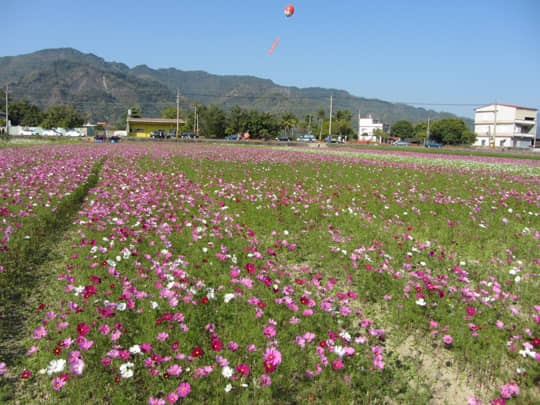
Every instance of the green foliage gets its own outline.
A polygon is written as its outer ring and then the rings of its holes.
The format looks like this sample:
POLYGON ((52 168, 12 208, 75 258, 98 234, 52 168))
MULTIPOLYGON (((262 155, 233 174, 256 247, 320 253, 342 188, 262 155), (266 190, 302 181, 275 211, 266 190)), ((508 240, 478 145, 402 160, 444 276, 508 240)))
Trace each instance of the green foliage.
POLYGON ((430 138, 445 144, 457 145, 458 144, 472 144, 475 140, 475 135, 466 126, 463 120, 456 118, 445 118, 434 122, 430 127, 430 138))
POLYGON ((413 125, 408 121, 404 120, 400 120, 391 126, 391 130, 390 131, 392 136, 399 137, 403 139, 413 138, 415 133, 413 125))
POLYGON ((84 123, 84 119, 74 107, 69 105, 56 105, 49 108, 45 113, 45 117, 41 125, 42 127, 47 128, 59 127, 66 128, 71 128, 80 127, 84 123))
POLYGON ((199 129, 202 136, 214 138, 221 138, 225 136, 226 124, 227 120, 225 111, 214 105, 209 106, 211 107, 203 107, 198 109, 199 119, 199 129))
POLYGON ((282 114, 280 124, 287 134, 290 134, 292 129, 295 128, 298 121, 298 118, 293 113, 289 112, 286 112, 282 114))
POLYGON ((9 118, 13 126, 19 125, 26 126, 38 126, 43 119, 43 114, 39 107, 32 105, 26 100, 17 100, 9 105, 9 118))
MULTIPOLYGON (((175 105, 171 105, 165 108, 166 109, 161 110, 161 115, 160 113, 161 118, 176 119, 177 117, 177 108, 175 105)), ((178 111, 178 116, 183 119, 183 118, 186 114, 184 110, 180 107, 178 111)))

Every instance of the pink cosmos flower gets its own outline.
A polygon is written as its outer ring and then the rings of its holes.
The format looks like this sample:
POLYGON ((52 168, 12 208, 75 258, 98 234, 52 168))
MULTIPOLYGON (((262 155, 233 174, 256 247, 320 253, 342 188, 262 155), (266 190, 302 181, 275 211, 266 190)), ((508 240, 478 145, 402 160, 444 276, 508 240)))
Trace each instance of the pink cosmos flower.
POLYGON ((54 390, 58 390, 62 388, 66 383, 65 379, 60 377, 59 377, 52 379, 52 386, 54 390))
POLYGON ((83 360, 77 360, 70 364, 70 372, 73 374, 78 375, 82 375, 83 371, 85 367, 85 364, 83 360))
POLYGON ((157 338, 158 340, 163 341, 167 340, 169 336, 169 334, 165 332, 160 332, 159 334, 158 332, 157 338))
POLYGON ((47 336, 47 330, 43 326, 39 326, 41 327, 36 328, 33 333, 34 339, 38 340, 43 338, 47 336))
POLYGON ((342 369, 344 368, 344 364, 340 359, 332 361, 332 366, 335 371, 336 370, 342 369))
POLYGON ((173 364, 175 365, 170 366, 167 371, 168 373, 169 374, 173 376, 177 376, 181 374, 183 370, 182 371, 182 367, 177 364, 173 364))
POLYGON ((263 329, 263 333, 265 337, 269 339, 274 337, 276 334, 276 330, 274 326, 270 325, 266 325, 263 329))
POLYGON ((448 335, 444 335, 442 339, 444 343, 448 345, 452 344, 453 340, 452 336, 448 335))
POLYGON ((39 350, 39 347, 37 346, 31 346, 28 350, 26 354, 28 356, 29 356, 35 353, 39 350))
POLYGON ((165 405, 165 401, 163 399, 159 398, 150 397, 148 401, 148 405, 165 405))
POLYGON ((511 382, 508 384, 504 385, 500 387, 501 396, 506 399, 508 399, 514 396, 518 396, 520 392, 519 388, 515 383, 511 382))
POLYGON ((0 362, 0 376, 6 373, 8 369, 5 362, 0 362))
POLYGON ((179 395, 175 392, 173 392, 167 395, 167 403, 172 404, 176 403, 178 401, 179 397, 179 395))
POLYGON ((280 351, 275 348, 271 347, 266 349, 263 355, 264 359, 264 362, 270 364, 274 366, 281 364, 282 360, 282 356, 280 352, 280 351))
POLYGON ((261 387, 270 386, 271 384, 271 379, 268 375, 264 374, 259 378, 258 382, 261 387))
POLYGON ((191 387, 189 383, 185 382, 183 382, 177 387, 176 391, 181 399, 187 396, 191 391, 191 387))

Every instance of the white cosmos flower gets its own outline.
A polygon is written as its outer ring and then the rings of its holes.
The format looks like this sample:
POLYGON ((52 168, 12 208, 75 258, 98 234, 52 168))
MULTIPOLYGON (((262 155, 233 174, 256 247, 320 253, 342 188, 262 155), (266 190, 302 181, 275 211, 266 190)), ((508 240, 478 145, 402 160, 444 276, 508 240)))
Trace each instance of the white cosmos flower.
POLYGON ((334 353, 341 358, 342 357, 345 355, 345 349, 341 346, 334 346, 334 353))
POLYGON ((83 286, 78 286, 76 287, 75 287, 73 291, 74 291, 75 295, 77 296, 84 291, 85 287, 83 286))
POLYGON ((347 341, 351 341, 352 338, 351 335, 345 330, 340 333, 340 337, 341 337, 347 341))
POLYGON ((232 383, 231 385, 230 383, 226 385, 224 391, 228 393, 229 392, 232 390, 232 383))
POLYGON ((135 345, 129 348, 129 352, 133 354, 139 354, 141 353, 141 349, 139 345, 135 345))
POLYGON ((134 363, 128 362, 123 364, 119 366, 120 373, 122 378, 128 378, 132 377, 134 373, 132 369, 134 367, 134 363))
POLYGON ((228 379, 228 378, 232 377, 233 373, 233 369, 231 367, 227 366, 225 366, 224 368, 223 366, 221 373, 223 377, 228 379))
POLYGON ((223 298, 225 303, 229 303, 234 297, 234 294, 230 293, 226 293, 228 294, 225 294, 223 298))
POLYGON ((416 304, 420 306, 426 306, 426 303, 424 299, 422 298, 420 298, 416 300, 416 304))
POLYGON ((152 309, 156 309, 159 308, 159 304, 157 302, 153 301, 152 302, 151 300, 150 305, 152 309))
POLYGON ((124 302, 117 304, 116 308, 117 309, 115 310, 122 311, 126 310, 127 306, 128 305, 124 302))
POLYGON ((62 359, 57 359, 59 360, 52 360, 49 364, 47 368, 47 374, 50 375, 61 372, 64 370, 66 364, 66 360, 62 359))

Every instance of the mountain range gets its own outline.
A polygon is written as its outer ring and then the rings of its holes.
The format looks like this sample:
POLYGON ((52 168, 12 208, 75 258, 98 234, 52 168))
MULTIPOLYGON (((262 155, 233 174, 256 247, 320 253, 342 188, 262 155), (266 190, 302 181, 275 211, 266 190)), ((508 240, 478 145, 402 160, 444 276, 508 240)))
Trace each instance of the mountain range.
MULTIPOLYGON (((93 54, 86 54, 71 48, 42 50, 24 55, 0 57, 0 87, 9 86, 10 96, 16 99, 25 99, 43 109, 56 104, 72 104, 92 121, 118 122, 124 117, 128 108, 137 107, 145 117, 159 117, 160 111, 169 106, 175 106, 177 88, 180 93, 180 105, 185 111, 190 110, 195 103, 214 105, 227 110, 236 105, 246 109, 253 109, 274 113, 289 111, 302 118, 308 114, 316 114, 322 108, 329 114, 330 96, 333 96, 333 111, 346 109, 356 115, 359 110, 364 117, 371 114, 374 119, 389 124, 404 119, 413 123, 424 121, 429 117, 436 120, 445 117, 454 117, 449 113, 441 113, 404 104, 354 96, 344 90, 319 88, 302 88, 282 86, 270 80, 252 76, 230 75, 216 75, 201 71, 184 71, 173 68, 155 69, 142 65, 131 68, 122 63, 107 61, 93 54)), ((470 119, 463 119, 467 124, 471 124, 470 119)))

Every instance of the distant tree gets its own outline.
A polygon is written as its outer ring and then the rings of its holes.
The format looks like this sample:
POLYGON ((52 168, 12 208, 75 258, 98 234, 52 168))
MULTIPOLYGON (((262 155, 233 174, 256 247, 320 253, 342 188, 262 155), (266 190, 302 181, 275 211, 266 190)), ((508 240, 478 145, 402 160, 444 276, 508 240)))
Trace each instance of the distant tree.
MULTIPOLYGON (((173 107, 172 105, 167 107, 160 112, 161 118, 174 119, 178 118, 177 117, 177 109, 175 105, 173 107)), ((178 114, 179 118, 183 118, 185 115, 185 111, 181 108, 179 108, 178 114)))
POLYGON ((376 128, 373 133, 375 136, 381 140, 387 139, 389 136, 385 131, 379 128, 376 128))
POLYGON ((345 109, 346 110, 340 110, 336 111, 335 115, 335 119, 338 121, 351 121, 352 119, 352 114, 349 110, 345 109))
POLYGON ((215 138, 218 137, 222 137, 225 135, 226 125, 226 115, 225 111, 214 105, 209 106, 211 107, 204 107, 198 108, 199 120, 199 132, 202 136, 215 138))
POLYGON ((425 122, 420 122, 415 125, 414 128, 414 137, 419 140, 424 141, 427 137, 427 121, 423 121, 425 122))
POLYGON ((55 105, 46 110, 41 126, 45 128, 59 127, 66 128, 71 128, 80 127, 84 123, 84 119, 74 107, 70 105, 55 105))
POLYGON ((286 133, 290 135, 291 130, 296 127, 298 120, 298 119, 295 114, 294 114, 290 112, 286 112, 282 114, 281 121, 281 125, 285 131, 286 133))
POLYGON ((405 139, 410 138, 414 136, 414 128, 412 124, 408 121, 404 120, 400 120, 395 123, 391 126, 390 132, 392 136, 399 137, 403 139, 405 139))
POLYGON ((39 107, 30 104, 27 100, 23 99, 24 100, 18 100, 14 102, 9 105, 9 118, 12 124, 12 125, 33 126, 38 126, 43 119, 43 114, 39 107))
POLYGON ((248 115, 247 111, 243 109, 237 105, 234 105, 231 109, 227 122, 226 133, 229 134, 233 134, 240 133, 244 132, 247 125, 247 115, 248 115))
POLYGON ((454 145, 459 144, 470 144, 474 142, 476 138, 475 134, 470 131, 463 120, 458 118, 445 118, 434 122, 430 127, 430 139, 432 139, 445 144, 450 144, 454 145))

